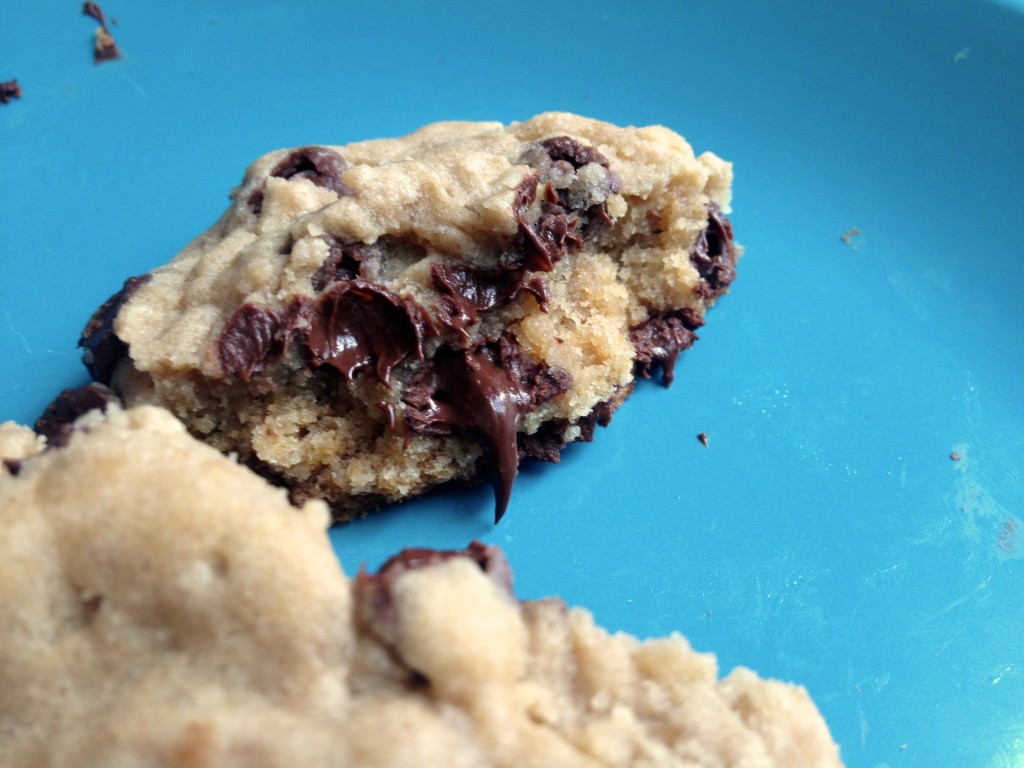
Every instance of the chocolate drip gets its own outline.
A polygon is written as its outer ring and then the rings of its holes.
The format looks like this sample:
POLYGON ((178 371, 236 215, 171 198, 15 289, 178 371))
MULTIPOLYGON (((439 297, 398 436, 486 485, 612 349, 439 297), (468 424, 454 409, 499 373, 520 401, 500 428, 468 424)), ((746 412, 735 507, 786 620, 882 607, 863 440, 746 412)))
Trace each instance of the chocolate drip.
POLYGON ((81 387, 65 389, 49 404, 43 413, 35 422, 33 430, 47 438, 47 447, 61 447, 67 444, 73 431, 74 422, 80 417, 95 409, 105 410, 112 403, 121 403, 120 399, 114 391, 102 384, 94 383, 81 387))
POLYGON ((691 262, 706 282, 712 296, 718 296, 724 293, 735 277, 735 270, 737 257, 731 224, 716 205, 708 205, 708 226, 699 236, 690 257, 691 262))
POLYGON ((383 286, 359 280, 336 283, 309 306, 308 314, 309 324, 306 339, 313 366, 328 365, 338 370, 350 381, 358 370, 371 366, 381 382, 389 386, 392 369, 407 356, 413 353, 422 361, 424 337, 433 330, 427 314, 412 300, 401 298, 383 286))
MULTIPOLYGON (((334 150, 320 146, 307 146, 294 149, 270 171, 269 176, 287 179, 305 178, 317 185, 331 190, 340 196, 353 195, 357 193, 354 189, 343 183, 341 176, 350 166, 347 160, 334 150)), ((247 202, 251 210, 257 214, 261 213, 265 190, 262 184, 250 196, 247 202)))
POLYGON ((636 351, 635 369, 638 375, 649 378, 656 367, 662 367, 662 383, 667 387, 674 381, 674 368, 680 353, 691 346, 698 339, 695 330, 702 325, 702 321, 696 313, 689 309, 679 311, 657 314, 630 331, 630 339, 636 351))
POLYGON ((507 508, 518 467, 517 426, 522 415, 533 410, 537 404, 568 390, 570 380, 567 374, 544 365, 530 363, 521 356, 513 340, 506 336, 496 343, 479 346, 471 350, 457 350, 446 348, 439 350, 431 364, 422 368, 410 383, 402 397, 406 405, 406 423, 411 432, 433 436, 464 435, 478 442, 484 449, 496 495, 495 521, 499 522, 507 508))
POLYGON ((509 272, 488 272, 458 265, 433 264, 431 268, 432 281, 440 294, 437 306, 438 322, 467 336, 465 329, 478 321, 478 314, 512 303, 524 292, 532 294, 545 312, 549 296, 546 285, 538 278, 527 280, 525 270, 509 272))
POLYGON ((151 280, 149 273, 139 276, 129 278, 120 291, 109 298, 91 317, 82 333, 78 346, 83 348, 83 362, 93 379, 103 384, 109 384, 117 366, 127 353, 127 345, 114 333, 113 324, 119 311, 139 287, 151 280))

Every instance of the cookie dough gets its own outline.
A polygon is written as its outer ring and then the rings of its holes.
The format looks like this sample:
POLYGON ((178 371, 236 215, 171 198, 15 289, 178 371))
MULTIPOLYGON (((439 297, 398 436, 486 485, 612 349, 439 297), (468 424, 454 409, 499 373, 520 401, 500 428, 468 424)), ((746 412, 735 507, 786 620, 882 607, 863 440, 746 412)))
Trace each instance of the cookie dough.
POLYGON ((706 311, 733 281, 738 253, 728 219, 732 166, 709 153, 696 156, 682 137, 663 127, 623 128, 569 114, 548 113, 518 124, 440 122, 403 138, 275 151, 252 164, 224 217, 168 264, 131 280, 94 315, 82 337, 86 363, 95 380, 113 386, 129 404, 159 404, 172 410, 196 435, 285 487, 296 501, 325 498, 338 519, 452 480, 492 479, 498 518, 505 509, 521 458, 557 461, 566 442, 591 440, 597 425, 606 425, 639 376, 660 371, 669 384, 678 354, 693 343, 706 311))
POLYGON ((589 614, 554 599, 518 602, 511 593, 511 572, 499 550, 476 542, 463 552, 405 550, 375 572, 345 578, 326 536, 329 508, 318 500, 293 508, 284 492, 190 436, 167 411, 149 406, 123 411, 112 405, 81 417, 61 447, 34 453, 36 445, 18 441, 19 472, 0 475, 0 759, 3 766, 381 766, 427 768, 434 766, 745 766, 840 766, 837 750, 821 717, 803 688, 762 679, 740 668, 719 681, 713 656, 694 652, 681 636, 643 641, 600 629, 589 614))

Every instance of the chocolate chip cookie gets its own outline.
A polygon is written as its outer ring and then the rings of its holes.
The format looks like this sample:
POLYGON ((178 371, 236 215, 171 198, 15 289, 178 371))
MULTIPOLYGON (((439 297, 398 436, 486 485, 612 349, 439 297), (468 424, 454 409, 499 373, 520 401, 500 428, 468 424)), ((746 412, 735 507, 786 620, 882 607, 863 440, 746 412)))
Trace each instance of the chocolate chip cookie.
POLYGON ((693 343, 706 311, 730 287, 739 254, 728 218, 732 167, 709 152, 696 156, 682 137, 663 127, 624 128, 568 114, 548 113, 518 124, 439 123, 402 138, 275 151, 252 164, 223 218, 168 264, 131 280, 97 311, 82 335, 86 363, 95 380, 112 386, 130 404, 159 404, 175 412, 192 433, 289 489, 293 500, 326 499, 337 519, 456 480, 492 479, 498 518, 505 510, 521 458, 557 461, 564 444, 590 440, 632 390, 635 378, 658 373, 670 384, 678 355, 693 343))
POLYGON ((555 599, 519 602, 512 593, 512 573, 500 550, 477 542, 460 552, 406 549, 374 572, 345 577, 327 539, 328 506, 317 500, 295 509, 282 491, 194 438, 165 410, 147 406, 123 411, 113 404, 80 417, 63 435, 63 446, 43 449, 30 431, 0 426, 0 458, 19 464, 17 473, 0 473, 0 763, 11 768, 45 765, 282 766, 504 767, 521 766, 840 766, 838 751, 806 691, 738 668, 719 680, 714 657, 696 652, 679 636, 642 641, 596 627, 591 614, 555 599))

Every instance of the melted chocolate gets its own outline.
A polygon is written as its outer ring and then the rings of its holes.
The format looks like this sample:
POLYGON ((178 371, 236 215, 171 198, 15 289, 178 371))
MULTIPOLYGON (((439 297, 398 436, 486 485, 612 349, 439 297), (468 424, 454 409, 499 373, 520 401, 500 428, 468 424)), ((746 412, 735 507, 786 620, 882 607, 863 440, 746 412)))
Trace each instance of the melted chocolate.
POLYGON ((273 311, 246 304, 240 307, 226 323, 219 336, 215 346, 217 358, 225 375, 238 376, 245 381, 249 381, 254 373, 261 371, 281 357, 285 346, 281 337, 283 326, 282 319, 273 311))
MULTIPOLYGON (((340 196, 353 195, 357 192, 342 181, 342 175, 350 166, 347 160, 334 150, 320 146, 308 146, 294 149, 270 171, 269 176, 287 179, 305 178, 317 185, 331 190, 340 196)), ((261 213, 264 195, 264 188, 261 184, 250 196, 247 202, 252 212, 261 213)))
POLYGON ((108 387, 101 384, 94 383, 81 387, 65 389, 49 404, 43 413, 35 422, 34 428, 37 433, 46 437, 48 447, 61 447, 67 444, 73 431, 73 424, 78 418, 95 409, 105 410, 112 403, 121 403, 120 399, 116 393, 108 387))
POLYGON ((736 252, 731 224, 716 205, 709 205, 708 210, 708 225, 698 238, 690 257, 691 262, 708 285, 712 296, 717 296, 724 293, 735 277, 736 259, 736 252))
POLYGON ((406 407, 406 423, 411 432, 432 436, 465 435, 483 446, 496 496, 495 522, 499 522, 507 508, 518 467, 517 426, 522 415, 533 410, 537 404, 568 390, 571 383, 568 374, 541 364, 532 364, 525 360, 510 337, 503 337, 499 342, 480 346, 470 350, 441 349, 430 364, 422 368, 409 384, 403 396, 406 407))
POLYGON ((15 78, 8 81, 0 82, 0 103, 5 105, 14 99, 18 99, 22 97, 22 90, 15 78))
POLYGON ((516 301, 525 292, 532 294, 541 306, 542 311, 546 311, 549 296, 546 285, 538 278, 527 280, 525 271, 501 272, 488 272, 458 265, 433 264, 431 268, 432 280, 440 295, 437 305, 437 316, 440 323, 467 336, 466 329, 477 322, 479 313, 489 311, 516 301))
POLYGON ((654 315, 641 325, 630 330, 630 338, 636 351, 636 361, 635 366, 637 374, 649 379, 654 369, 660 366, 662 370, 662 383, 667 387, 674 381, 674 368, 680 353, 691 346, 698 339, 695 331, 701 324, 701 319, 691 310, 685 309, 678 312, 671 312, 654 315))
POLYGON ((129 300, 135 291, 151 279, 149 273, 140 276, 129 278, 120 291, 109 298, 93 315, 84 329, 78 345, 84 349, 83 362, 94 380, 104 384, 109 384, 117 366, 127 353, 127 345, 114 333, 113 322, 124 303, 129 300))
POLYGON ((24 464, 23 460, 15 459, 8 459, 2 459, 2 463, 6 470, 13 476, 17 476, 20 472, 24 464))
POLYGON ((356 372, 365 367, 371 367, 381 382, 390 386, 390 373, 395 366, 411 353, 423 360, 423 339, 433 328, 425 312, 412 300, 401 298, 385 287, 361 280, 351 280, 335 284, 309 306, 306 340, 313 366, 328 365, 338 370, 350 381, 356 372))

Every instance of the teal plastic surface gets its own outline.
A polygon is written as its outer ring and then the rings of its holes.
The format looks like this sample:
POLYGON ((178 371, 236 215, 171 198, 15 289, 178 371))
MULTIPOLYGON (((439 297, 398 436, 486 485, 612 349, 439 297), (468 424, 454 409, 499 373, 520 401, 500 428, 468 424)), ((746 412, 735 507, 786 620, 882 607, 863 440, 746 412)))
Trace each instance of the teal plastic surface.
POLYGON ((271 148, 399 135, 439 119, 517 120, 554 108, 626 124, 662 123, 735 163, 733 228, 746 249, 733 290, 713 309, 695 347, 681 358, 671 390, 645 381, 592 444, 569 447, 560 465, 524 465, 506 518, 495 528, 490 488, 444 490, 331 532, 340 560, 350 573, 407 546, 461 547, 475 537, 505 548, 523 598, 559 594, 611 628, 649 637, 680 630, 698 649, 716 652, 724 672, 737 665, 805 685, 820 706, 850 766, 1024 767, 1024 19, 1019 4, 952 1, 596 3, 557 7, 546 3, 216 2, 103 4, 125 57, 99 66, 91 62, 93 23, 76 3, 22 1, 0 8, 0 81, 17 77, 25 95, 0 110, 0 418, 31 422, 59 389, 86 381, 75 345, 84 321, 125 279, 167 261, 219 216, 247 164, 271 148))

